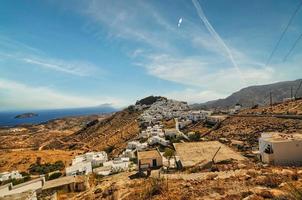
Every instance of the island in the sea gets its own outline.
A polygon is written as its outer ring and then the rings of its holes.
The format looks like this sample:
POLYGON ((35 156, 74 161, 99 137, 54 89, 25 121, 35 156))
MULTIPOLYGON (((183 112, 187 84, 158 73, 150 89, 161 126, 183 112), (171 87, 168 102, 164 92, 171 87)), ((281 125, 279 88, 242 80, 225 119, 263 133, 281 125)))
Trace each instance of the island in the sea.
POLYGON ((19 119, 30 118, 38 116, 38 114, 34 113, 25 113, 15 116, 15 119, 19 119))

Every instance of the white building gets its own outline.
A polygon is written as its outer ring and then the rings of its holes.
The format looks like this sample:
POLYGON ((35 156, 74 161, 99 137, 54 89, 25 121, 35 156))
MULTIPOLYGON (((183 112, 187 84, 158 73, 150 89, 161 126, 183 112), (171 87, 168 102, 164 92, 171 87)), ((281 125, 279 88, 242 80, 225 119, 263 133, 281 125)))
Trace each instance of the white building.
POLYGON ((112 173, 111 166, 102 166, 104 167, 100 167, 93 169, 93 173, 98 175, 107 176, 111 174, 112 173))
POLYGON ((85 161, 81 162, 75 163, 68 167, 66 167, 66 176, 81 175, 85 174, 86 175, 87 175, 92 172, 92 163, 89 161, 85 161))
POLYGON ((119 172, 123 171, 127 171, 129 169, 130 159, 128 158, 123 157, 119 158, 116 158, 113 160, 108 161, 104 163, 103 164, 104 167, 110 167, 111 169, 111 173, 119 172))
POLYGON ((127 149, 134 150, 142 150, 147 148, 148 146, 148 144, 146 143, 141 143, 138 141, 130 141, 129 143, 128 141, 127 149))
POLYGON ((72 161, 72 165, 74 165, 78 163, 87 162, 91 162, 92 167, 94 167, 98 166, 103 163, 107 161, 108 160, 107 153, 103 151, 99 152, 89 152, 85 154, 76 156, 72 161))
POLYGON ((260 138, 259 139, 259 151, 261 156, 261 160, 265 163, 273 164, 278 165, 302 165, 302 134, 290 134, 292 135, 273 132, 274 133, 262 133, 260 138))
POLYGON ((19 179, 23 178, 21 174, 17 171, 14 171, 10 172, 6 172, 0 173, 0 180, 1 182, 13 179, 19 179))
POLYGON ((13 186, 12 183, 2 186, 0 186, 0 197, 4 197, 9 195, 20 194, 25 192, 32 191, 35 193, 35 191, 40 191, 42 188, 45 182, 45 178, 43 177, 36 179, 23 183, 13 186))
POLYGON ((158 136, 153 136, 148 139, 148 144, 151 145, 160 144, 164 146, 168 146, 169 145, 169 141, 165 140, 165 139, 158 136))
POLYGON ((175 137, 179 135, 179 131, 177 129, 173 128, 171 129, 165 129, 165 136, 171 137, 175 137))

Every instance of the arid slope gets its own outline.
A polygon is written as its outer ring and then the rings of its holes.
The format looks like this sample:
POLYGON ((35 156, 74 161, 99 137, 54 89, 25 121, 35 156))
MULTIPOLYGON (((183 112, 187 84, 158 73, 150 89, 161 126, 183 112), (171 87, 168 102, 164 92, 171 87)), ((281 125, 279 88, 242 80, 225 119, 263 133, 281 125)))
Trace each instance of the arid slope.
POLYGON ((112 155, 116 155, 121 152, 126 145, 127 141, 137 136, 139 132, 139 127, 137 119, 141 112, 136 111, 132 111, 126 108, 125 110, 118 112, 107 118, 94 124, 85 127, 78 131, 73 134, 66 136, 67 137, 55 138, 44 148, 49 149, 71 149, 69 150, 77 149, 93 151, 94 150, 105 150, 112 155))

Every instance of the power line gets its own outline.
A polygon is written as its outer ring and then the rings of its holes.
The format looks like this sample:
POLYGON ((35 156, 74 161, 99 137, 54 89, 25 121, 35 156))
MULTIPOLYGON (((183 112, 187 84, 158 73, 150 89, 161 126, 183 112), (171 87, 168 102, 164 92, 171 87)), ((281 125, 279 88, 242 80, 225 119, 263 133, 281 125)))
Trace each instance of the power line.
POLYGON ((302 84, 302 81, 300 81, 300 83, 295 93, 295 96, 293 97, 297 98, 297 95, 300 88, 302 84))
POLYGON ((302 5, 302 1, 300 1, 300 3, 290 18, 290 19, 287 25, 283 31, 280 37, 272 51, 266 63, 266 67, 269 64, 272 58, 280 43, 288 29, 292 22, 295 16, 301 7, 302 5))
POLYGON ((292 52, 295 48, 299 41, 302 37, 302 33, 301 33, 295 42, 292 47, 286 55, 283 60, 283 62, 286 61, 286 60, 288 57, 292 52))

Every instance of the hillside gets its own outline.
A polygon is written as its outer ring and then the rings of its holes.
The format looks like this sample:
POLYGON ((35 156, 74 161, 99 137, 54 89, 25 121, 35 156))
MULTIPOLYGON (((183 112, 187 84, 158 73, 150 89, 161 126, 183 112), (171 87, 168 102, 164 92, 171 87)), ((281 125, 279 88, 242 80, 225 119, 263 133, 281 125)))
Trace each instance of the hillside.
MULTIPOLYGON (((200 104, 195 104, 191 107, 198 108, 210 108, 208 109, 217 108, 229 108, 234 106, 238 103, 245 107, 249 107, 253 106, 257 104, 261 106, 270 104, 270 92, 272 92, 272 97, 273 103, 282 102, 284 98, 289 98, 291 95, 291 86, 293 89, 293 96, 300 85, 302 79, 297 79, 299 80, 291 81, 279 82, 271 84, 254 86, 247 87, 240 90, 227 97, 224 99, 220 99, 200 104)), ((296 96, 301 98, 302 94, 302 86, 298 91, 296 96)))
POLYGON ((29 125, 19 126, 12 128, 4 128, 0 129, 0 150, 34 149, 38 149, 42 147, 46 144, 53 138, 58 138, 67 136, 83 128, 89 122, 97 119, 100 120, 105 117, 102 115, 90 115, 88 116, 68 117, 57 119, 51 120, 47 122, 35 125, 29 125))
POLYGON ((44 163, 53 163, 57 161, 63 161, 64 165, 67 166, 70 164, 71 160, 74 156, 82 152, 80 151, 73 151, 51 150, 37 151, 29 150, 26 150, 22 151, 14 151, 10 152, 4 151, 0 151, 0 170, 1 172, 14 170, 25 171, 30 167, 30 165, 36 162, 37 158, 41 158, 41 162, 44 163))
POLYGON ((272 106, 273 107, 268 106, 257 109, 249 109, 243 110, 237 115, 230 116, 225 120, 221 124, 219 129, 215 130, 206 137, 211 140, 218 140, 221 138, 225 138, 228 140, 237 140, 242 141, 247 150, 251 150, 252 146, 256 147, 258 144, 258 139, 262 132, 271 132, 296 133, 302 133, 302 120, 300 119, 283 118, 275 117, 269 114, 289 114, 287 113, 302 114, 302 100, 295 100, 297 101, 287 102, 282 103, 272 106), (259 114, 253 114, 256 113, 262 113, 265 115, 259 114))
POLYGON ((76 149, 94 151, 104 150, 112 155, 116 155, 121 152, 126 145, 126 141, 131 139, 138 135, 139 131, 139 125, 137 119, 141 112, 132 110, 128 108, 124 110, 116 113, 100 121, 95 121, 89 124, 80 130, 72 134, 65 137, 58 138, 54 138, 50 143, 43 148, 46 149, 59 149, 72 150, 76 149))

